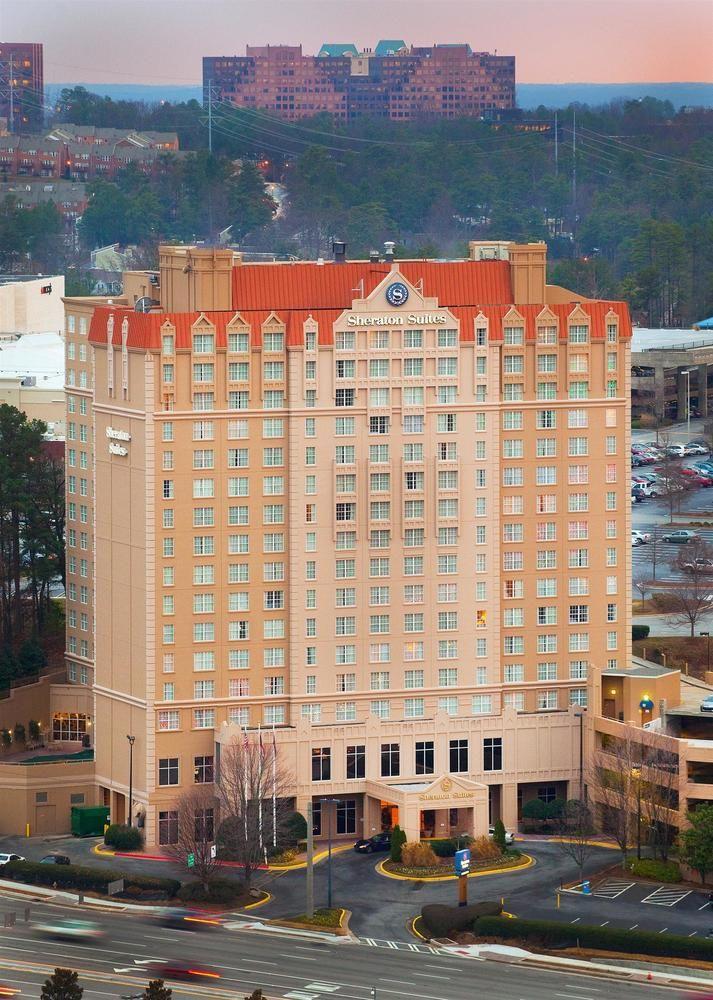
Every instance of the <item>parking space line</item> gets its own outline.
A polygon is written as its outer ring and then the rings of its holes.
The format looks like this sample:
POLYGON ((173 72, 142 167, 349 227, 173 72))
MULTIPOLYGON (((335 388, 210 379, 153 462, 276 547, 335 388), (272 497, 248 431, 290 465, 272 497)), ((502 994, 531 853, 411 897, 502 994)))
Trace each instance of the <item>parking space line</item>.
POLYGON ((659 931, 659 934, 665 933, 668 930, 667 926, 659 931))
POLYGON ((698 932, 696 931, 692 931, 688 936, 688 937, 692 937, 697 935, 698 932))
POLYGON ((701 911, 707 907, 711 905, 711 901, 709 899, 707 902, 702 905, 704 906, 699 907, 699 911, 701 911))
POLYGON ((691 894, 691 890, 681 892, 681 889, 672 889, 668 887, 660 887, 641 900, 642 903, 648 903, 652 905, 658 905, 671 907, 674 906, 691 894))
POLYGON ((607 880, 598 887, 593 893, 594 896, 613 899, 617 898, 635 885, 636 883, 630 882, 626 882, 619 880, 607 880))
POLYGON ((603 927, 609 924, 609 920, 607 920, 600 924, 601 927, 603 927))
POLYGON ((579 917, 575 918, 570 922, 573 924, 578 922, 581 918, 579 917))
POLYGON ((633 925, 628 929, 631 930, 636 929, 639 925, 638 923, 637 923, 633 925))

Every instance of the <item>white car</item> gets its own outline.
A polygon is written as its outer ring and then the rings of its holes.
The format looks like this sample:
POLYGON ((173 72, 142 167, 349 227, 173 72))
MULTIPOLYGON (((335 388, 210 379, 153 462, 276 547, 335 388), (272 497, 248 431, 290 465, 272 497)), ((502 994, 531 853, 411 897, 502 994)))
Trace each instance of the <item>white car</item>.
MULTIPOLYGON (((505 842, 506 846, 510 846, 514 841, 514 835, 512 832, 505 830, 505 842)), ((489 836, 493 838, 495 830, 494 826, 489 826, 489 836)))
POLYGON ((26 859, 24 857, 13 853, 0 853, 0 866, 3 866, 12 861, 23 861, 26 859))
POLYGON ((670 457, 674 457, 683 458, 685 455, 685 449, 683 444, 669 444, 666 448, 666 452, 670 457))
POLYGON ((651 539, 650 533, 643 532, 636 530, 631 530, 631 542, 632 546, 639 546, 648 543, 651 539))

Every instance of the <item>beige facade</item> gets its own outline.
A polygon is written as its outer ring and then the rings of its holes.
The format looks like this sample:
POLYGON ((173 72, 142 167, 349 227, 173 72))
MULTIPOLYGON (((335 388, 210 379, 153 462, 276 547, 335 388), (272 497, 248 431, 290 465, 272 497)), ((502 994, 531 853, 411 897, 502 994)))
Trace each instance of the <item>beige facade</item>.
POLYGON ((125 735, 134 735, 134 814, 145 815, 148 843, 166 840, 177 794, 212 769, 215 741, 238 729, 275 728, 278 748, 293 776, 296 805, 338 798, 335 833, 349 837, 400 821, 410 835, 484 831, 498 815, 513 828, 523 800, 567 794, 581 782, 583 714, 598 676, 629 662, 630 565, 628 483, 628 315, 622 303, 589 302, 545 286, 545 245, 476 244, 469 260, 246 265, 228 251, 162 247, 160 307, 148 315, 132 311, 133 302, 66 299, 66 341, 92 345, 86 363, 67 363, 68 425, 76 424, 77 467, 68 467, 68 662, 72 682, 84 680, 93 693, 98 784, 116 819, 126 815, 129 753, 125 735))
POLYGON ((64 313, 62 303, 65 287, 64 275, 52 275, 8 280, 0 282, 0 337, 24 334, 52 332, 60 333, 64 326, 64 313))

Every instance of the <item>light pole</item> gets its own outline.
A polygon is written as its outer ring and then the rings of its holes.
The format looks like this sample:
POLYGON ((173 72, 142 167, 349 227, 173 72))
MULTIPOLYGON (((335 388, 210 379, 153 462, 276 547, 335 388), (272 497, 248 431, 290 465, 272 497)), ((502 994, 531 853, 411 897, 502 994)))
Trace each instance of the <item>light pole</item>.
POLYGON ((126 735, 130 750, 129 769, 129 787, 128 810, 128 827, 133 825, 132 809, 133 791, 133 748, 136 737, 132 735, 126 735))
POLYGON ((710 631, 702 631, 698 634, 702 637, 707 637, 707 671, 710 671, 710 631))
POLYGON ((689 441, 691 432, 690 427, 690 370, 685 370, 679 373, 686 376, 687 380, 687 402, 686 406, 687 424, 687 434, 689 441))
MULTIPOLYGON (((329 812, 328 831, 328 867, 327 908, 331 910, 332 908, 333 885, 332 878, 332 838, 333 816, 333 809, 330 804, 329 812)), ((336 807, 340 804, 340 800, 336 799, 322 800, 331 803, 336 807)))
POLYGON ((580 802, 584 802, 584 789, 583 766, 583 726, 584 710, 574 715, 579 719, 579 769, 580 773, 579 778, 579 798, 580 802))

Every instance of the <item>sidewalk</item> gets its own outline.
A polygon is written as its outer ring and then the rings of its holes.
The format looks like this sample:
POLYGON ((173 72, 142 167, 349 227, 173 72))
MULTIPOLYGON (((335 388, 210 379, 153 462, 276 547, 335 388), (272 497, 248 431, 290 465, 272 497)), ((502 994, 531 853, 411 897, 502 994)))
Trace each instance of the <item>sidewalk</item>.
MULTIPOLYGON (((94 854, 104 857, 130 858, 136 860, 154 861, 177 864, 176 859, 165 855, 156 855, 139 852, 120 851, 109 848, 100 842, 91 849, 94 854)), ((306 859, 290 864, 283 865, 271 864, 262 864, 257 866, 258 871, 285 872, 307 868, 306 859)), ((314 852, 313 864, 319 863, 328 857, 329 851, 326 846, 314 852)), ((332 845, 331 851, 332 855, 338 854, 352 849, 352 844, 343 844, 332 845)), ((229 861, 221 861, 218 866, 222 867, 239 869, 243 867, 239 862, 229 861)))

